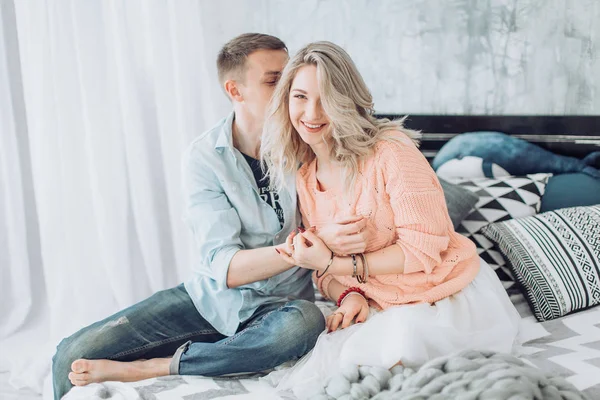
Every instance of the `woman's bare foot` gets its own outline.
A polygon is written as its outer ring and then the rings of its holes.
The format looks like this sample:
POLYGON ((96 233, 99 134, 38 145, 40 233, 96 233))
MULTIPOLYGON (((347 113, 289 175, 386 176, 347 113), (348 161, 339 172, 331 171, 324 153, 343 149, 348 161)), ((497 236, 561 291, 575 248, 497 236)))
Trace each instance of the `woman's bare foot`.
POLYGON ((134 361, 130 362, 122 362, 103 359, 99 360, 93 360, 79 359, 73 362, 71 366, 72 371, 68 376, 72 384, 76 386, 84 386, 91 383, 95 383, 108 381, 132 382, 155 377, 169 375, 169 367, 171 358, 154 358, 156 359, 134 361))

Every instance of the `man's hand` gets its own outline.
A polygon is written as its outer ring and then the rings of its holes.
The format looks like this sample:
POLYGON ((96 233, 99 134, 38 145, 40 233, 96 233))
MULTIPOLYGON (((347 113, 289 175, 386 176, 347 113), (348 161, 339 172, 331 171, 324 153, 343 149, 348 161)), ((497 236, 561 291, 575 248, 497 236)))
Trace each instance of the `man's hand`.
POLYGON ((294 247, 293 240, 297 232, 293 230, 288 236, 286 242, 279 245, 275 246, 276 252, 280 255, 283 260, 285 260, 288 265, 294 266, 298 265, 296 261, 292 255, 294 251, 294 247))
POLYGON ((321 227, 315 232, 336 255, 345 256, 351 254, 364 253, 366 248, 368 239, 366 229, 367 219, 362 216, 351 216, 339 220, 334 223, 327 224, 321 227))
POLYGON ((369 312, 369 308, 367 300, 362 295, 355 292, 350 292, 344 299, 342 305, 332 314, 326 319, 326 324, 328 332, 336 331, 339 328, 344 329, 348 327, 354 322, 359 323, 363 322, 367 319, 369 312))

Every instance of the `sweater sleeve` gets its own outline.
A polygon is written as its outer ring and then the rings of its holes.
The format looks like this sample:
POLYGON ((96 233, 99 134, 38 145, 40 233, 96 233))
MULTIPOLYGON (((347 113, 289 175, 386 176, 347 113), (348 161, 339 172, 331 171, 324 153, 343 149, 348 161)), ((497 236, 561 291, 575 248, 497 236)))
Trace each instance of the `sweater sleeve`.
POLYGON ((313 282, 314 284, 321 294, 326 300, 330 300, 335 301, 335 299, 332 299, 328 291, 328 287, 331 281, 336 278, 332 275, 327 273, 322 276, 318 278, 315 271, 312 275, 313 282))
POLYGON ((404 268, 404 274, 419 272, 431 274, 434 268, 442 263, 442 253, 448 248, 450 241, 448 225, 449 219, 444 196, 441 186, 434 172, 425 158, 413 144, 406 144, 386 143, 381 147, 380 158, 386 191, 389 196, 394 216, 394 223, 398 238, 396 244, 401 247, 405 255, 404 268))

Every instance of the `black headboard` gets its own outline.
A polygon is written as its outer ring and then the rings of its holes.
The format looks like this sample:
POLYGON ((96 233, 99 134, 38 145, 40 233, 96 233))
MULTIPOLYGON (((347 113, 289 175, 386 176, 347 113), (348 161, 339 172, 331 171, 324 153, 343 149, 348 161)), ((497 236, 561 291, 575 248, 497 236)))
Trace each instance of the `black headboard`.
MULTIPOLYGON (((600 151, 600 116, 490 116, 434 115, 409 115, 405 123, 406 127, 422 131, 423 135, 421 146, 421 150, 428 159, 432 159, 445 142, 460 133, 479 131, 498 131, 530 141, 557 154, 566 155, 581 158, 594 151, 600 151)), ((378 117, 397 119, 405 116, 394 114, 379 114, 378 117)))

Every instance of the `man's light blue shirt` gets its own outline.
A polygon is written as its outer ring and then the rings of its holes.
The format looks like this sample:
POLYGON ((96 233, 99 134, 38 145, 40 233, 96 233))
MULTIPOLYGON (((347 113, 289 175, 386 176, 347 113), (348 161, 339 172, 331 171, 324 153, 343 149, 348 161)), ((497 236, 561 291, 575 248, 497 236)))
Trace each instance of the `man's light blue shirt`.
POLYGON ((286 180, 289 189, 279 193, 279 201, 284 213, 284 224, 283 229, 273 208, 259 196, 258 187, 251 169, 241 153, 233 146, 232 129, 234 114, 232 113, 214 127, 193 141, 185 152, 183 160, 183 182, 185 202, 185 220, 193 233, 196 252, 192 277, 185 283, 185 287, 200 314, 221 333, 228 336, 235 334, 240 324, 252 316, 259 306, 285 299, 298 299, 315 300, 309 270, 295 267, 271 278, 235 288, 228 288, 226 282, 230 262, 237 251, 275 245, 284 243, 289 233, 299 225, 301 221, 297 206, 294 175, 290 175, 286 180))

